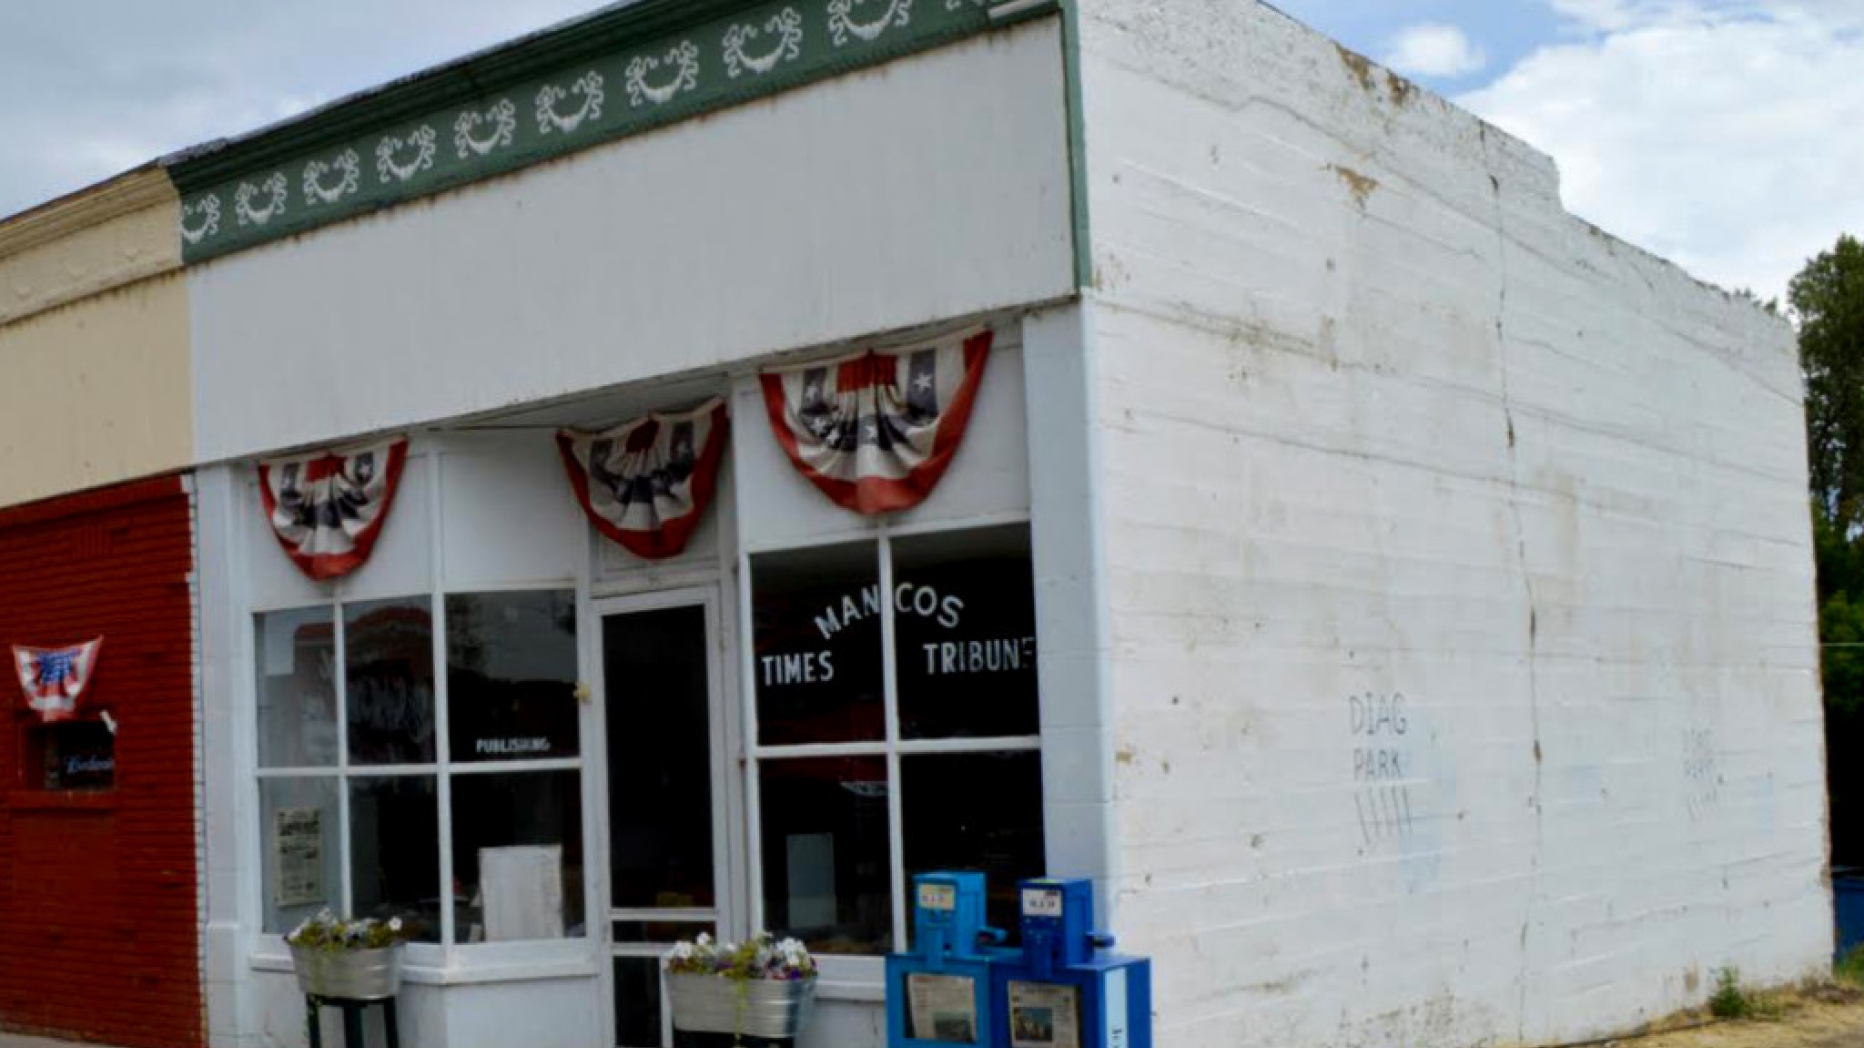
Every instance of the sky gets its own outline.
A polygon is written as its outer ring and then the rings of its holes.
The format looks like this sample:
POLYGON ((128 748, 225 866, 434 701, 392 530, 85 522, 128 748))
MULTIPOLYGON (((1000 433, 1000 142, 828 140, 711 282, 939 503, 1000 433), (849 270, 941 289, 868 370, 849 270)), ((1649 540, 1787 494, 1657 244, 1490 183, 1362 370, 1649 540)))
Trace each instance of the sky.
MULTIPOLYGON (((1677 262, 1702 279, 1776 298, 1808 257, 1833 245, 1841 231, 1864 236, 1864 0, 1276 0, 1280 9, 1413 78, 1545 151, 1560 164, 1566 206, 1611 232, 1677 262)), ((54 3, 0 2, 0 90, 15 101, 0 112, 0 215, 20 211, 182 147, 247 131, 350 93, 591 10, 595 0, 325 0, 310 6, 230 0, 60 0, 54 3)))

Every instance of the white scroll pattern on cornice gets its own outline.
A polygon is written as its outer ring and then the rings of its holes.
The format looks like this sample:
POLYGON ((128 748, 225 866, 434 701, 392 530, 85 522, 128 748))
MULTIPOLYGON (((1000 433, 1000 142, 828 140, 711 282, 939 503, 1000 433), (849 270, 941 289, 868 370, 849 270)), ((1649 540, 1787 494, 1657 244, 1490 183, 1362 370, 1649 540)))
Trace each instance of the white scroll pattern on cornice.
POLYGON ((885 7, 879 17, 863 19, 855 13, 857 8, 870 13, 880 4, 880 0, 830 0, 827 9, 831 37, 836 47, 846 46, 852 37, 868 43, 876 41, 890 28, 896 27, 904 28, 910 25, 912 0, 886 0, 885 7))
POLYGON ((235 210, 240 226, 251 225, 264 226, 285 211, 289 185, 283 172, 274 172, 260 183, 242 182, 235 193, 235 210), (262 192, 269 200, 263 207, 255 205, 254 201, 262 192))
POLYGON ((785 61, 792 61, 800 57, 804 33, 802 15, 793 7, 786 7, 769 18, 760 29, 756 23, 734 24, 725 32, 722 43, 723 58, 730 77, 736 79, 746 72, 761 76, 769 72, 785 61), (765 36, 773 38, 775 43, 760 54, 751 54, 749 48, 765 36))
POLYGON ((307 201, 332 205, 359 188, 360 158, 355 149, 347 149, 331 160, 313 159, 305 165, 302 175, 302 190, 307 201), (333 183, 326 182, 326 175, 334 171, 340 177, 333 183))
POLYGON ((605 97, 604 80, 599 72, 592 70, 582 75, 567 88, 552 84, 543 85, 536 97, 536 115, 540 134, 549 135, 553 130, 567 134, 574 131, 587 120, 600 118, 605 97), (573 95, 579 95, 582 100, 579 107, 566 115, 559 112, 558 105, 573 95))
POLYGON ((503 98, 485 111, 470 109, 460 112, 454 123, 454 145, 459 158, 464 161, 472 156, 486 156, 494 151, 511 145, 517 127, 516 108, 510 98, 503 98), (475 134, 483 126, 491 129, 483 138, 475 134))

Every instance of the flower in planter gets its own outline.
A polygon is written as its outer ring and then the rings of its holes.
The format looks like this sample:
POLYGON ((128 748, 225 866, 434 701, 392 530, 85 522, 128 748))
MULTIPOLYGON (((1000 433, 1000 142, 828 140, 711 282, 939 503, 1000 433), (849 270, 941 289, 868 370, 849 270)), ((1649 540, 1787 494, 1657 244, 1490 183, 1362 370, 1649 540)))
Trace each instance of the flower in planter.
POLYGON ((818 972, 817 964, 804 944, 793 938, 778 940, 768 932, 763 932, 742 944, 715 944, 708 934, 700 934, 695 941, 677 943, 664 958, 665 969, 671 974, 707 975, 740 981, 757 980, 790 981, 814 978, 818 972))
POLYGON ((384 921, 373 918, 351 919, 338 918, 327 909, 302 922, 284 937, 290 947, 335 952, 382 949, 397 945, 410 937, 401 918, 394 917, 384 921))

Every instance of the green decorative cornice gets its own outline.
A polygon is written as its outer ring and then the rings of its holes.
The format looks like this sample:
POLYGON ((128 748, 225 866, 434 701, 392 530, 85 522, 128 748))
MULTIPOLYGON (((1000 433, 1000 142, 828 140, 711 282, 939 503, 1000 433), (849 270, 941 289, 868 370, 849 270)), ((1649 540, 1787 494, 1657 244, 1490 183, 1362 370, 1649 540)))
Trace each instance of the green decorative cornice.
POLYGON ((376 89, 243 139, 203 147, 170 161, 169 172, 183 195, 179 225, 185 262, 199 262, 869 65, 1055 10, 1056 0, 643 0, 580 20, 376 89))

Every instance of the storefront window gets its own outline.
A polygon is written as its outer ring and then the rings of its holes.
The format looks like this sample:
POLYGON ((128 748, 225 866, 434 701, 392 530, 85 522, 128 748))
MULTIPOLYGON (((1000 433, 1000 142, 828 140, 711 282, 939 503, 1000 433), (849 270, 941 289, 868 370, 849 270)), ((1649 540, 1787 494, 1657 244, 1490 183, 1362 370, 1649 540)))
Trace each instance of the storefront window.
POLYGON ((826 954, 877 954, 889 952, 892 940, 892 896, 889 855, 889 785, 885 758, 776 760, 763 764, 760 777, 763 805, 763 861, 766 922, 806 941, 812 950, 826 954))
POLYGON ((260 616, 255 638, 258 669, 257 692, 260 766, 270 768, 332 767, 338 763, 335 664, 336 639, 333 610, 329 606, 260 616))
POLYGON ((817 952, 874 955, 903 946, 908 911, 901 893, 913 873, 934 869, 981 870, 992 877, 991 918, 1013 927, 1015 883, 1045 873, 1033 578, 1026 526, 955 531, 828 548, 762 554, 751 559, 755 639, 752 670, 757 690, 761 887, 765 924, 803 939, 817 952), (894 645, 890 676, 882 639, 889 618, 894 645), (891 859, 897 834, 906 870, 894 871, 891 859), (821 753, 823 743, 835 744, 833 757, 821 753), (898 825, 891 816, 898 791, 898 825))
POLYGON ((342 842, 337 778, 315 779, 265 779, 260 782, 260 815, 266 843, 260 858, 265 887, 263 931, 282 934, 324 909, 342 909, 342 842))
POLYGON ((1015 527, 961 531, 895 539, 891 544, 896 578, 895 645, 902 736, 909 739, 1037 735, 1036 638, 1031 563, 1027 528, 1015 527))
POLYGON ((439 835, 435 777, 424 775, 351 779, 349 785, 350 856, 353 915, 384 920, 399 917, 412 931, 414 941, 437 942, 441 941, 440 906, 439 835))
POLYGON ((353 766, 428 764, 435 760, 433 641, 432 603, 425 597, 348 604, 344 609, 344 658, 348 720, 349 763, 353 766))
POLYGON ((458 883, 456 919, 459 940, 468 943, 573 938, 585 936, 581 789, 578 771, 454 775, 452 784, 454 874, 458 883))
POLYGON ((768 746, 884 740, 885 711, 880 642, 881 613, 876 545, 864 543, 762 556, 754 560, 754 664, 760 741, 768 746))
POLYGON ((115 782, 115 735, 103 721, 86 719, 35 725, 27 731, 25 740, 27 752, 26 767, 37 764, 43 768, 42 778, 33 785, 48 791, 105 790, 112 788, 115 782))
POLYGON ((446 595, 444 622, 436 623, 432 595, 275 611, 255 616, 256 691, 266 932, 281 933, 323 908, 357 916, 402 919, 418 942, 442 943, 451 920, 453 941, 466 944, 585 936, 575 600, 570 591, 446 595), (444 687, 436 687, 435 639, 445 646, 444 687), (441 810, 442 781, 451 789, 451 812, 441 810), (443 855, 451 860, 453 880, 443 887, 443 855), (444 750, 437 731, 443 720, 450 725, 444 750))
POLYGON ((576 614, 573 594, 565 591, 449 595, 446 599, 450 753, 455 762, 498 761, 578 756, 578 707, 574 695, 577 673, 576 614))
POLYGON ((908 756, 902 759, 902 818, 909 830, 903 842, 908 881, 916 874, 941 870, 977 870, 987 874, 990 893, 987 912, 989 923, 1014 937, 1018 927, 1018 885, 1021 880, 1044 875, 1041 761, 1037 751, 908 756))

